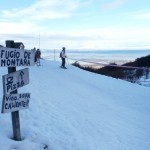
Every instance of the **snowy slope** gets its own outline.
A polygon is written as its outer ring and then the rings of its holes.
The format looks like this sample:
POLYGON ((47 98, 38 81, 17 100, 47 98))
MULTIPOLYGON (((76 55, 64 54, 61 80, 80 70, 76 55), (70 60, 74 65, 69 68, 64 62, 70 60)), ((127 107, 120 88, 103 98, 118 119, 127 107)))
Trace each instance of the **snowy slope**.
MULTIPOLYGON (((60 63, 56 62, 42 60, 42 66, 38 67, 37 66, 29 68, 30 76, 30 84, 19 89, 17 93, 29 92, 31 93, 31 97, 29 109, 21 110, 20 113, 21 135, 23 140, 19 142, 12 140, 12 134, 11 113, 0 114, 0 150, 41 150, 45 149, 50 150, 150 150, 150 89, 145 87, 120 80, 84 71, 69 65, 67 71, 59 68, 60 63)), ((7 74, 7 68, 1 68, 0 74, 2 75, 7 74)), ((2 99, 3 91, 2 86, 0 86, 0 94, 2 99)), ((17 70, 23 69, 18 67, 17 70)))

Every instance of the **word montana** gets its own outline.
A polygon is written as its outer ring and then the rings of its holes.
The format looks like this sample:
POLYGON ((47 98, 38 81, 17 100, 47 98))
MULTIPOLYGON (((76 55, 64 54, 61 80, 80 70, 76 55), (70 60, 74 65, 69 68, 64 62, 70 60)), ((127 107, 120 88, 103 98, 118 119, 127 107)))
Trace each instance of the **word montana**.
POLYGON ((34 61, 35 53, 33 50, 25 50, 12 48, 0 47, 0 66, 5 67, 5 66, 9 67, 22 66, 29 66, 34 65, 34 61))

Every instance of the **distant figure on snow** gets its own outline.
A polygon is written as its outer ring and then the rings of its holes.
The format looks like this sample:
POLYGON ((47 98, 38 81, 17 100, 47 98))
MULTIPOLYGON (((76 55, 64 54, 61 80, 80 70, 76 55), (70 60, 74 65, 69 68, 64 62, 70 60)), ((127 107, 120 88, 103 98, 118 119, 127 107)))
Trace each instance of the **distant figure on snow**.
POLYGON ((36 48, 34 47, 34 48, 30 50, 33 50, 35 53, 34 62, 36 63, 37 62, 36 53, 36 48))
POLYGON ((66 56, 65 51, 65 47, 62 47, 62 51, 60 53, 60 57, 62 60, 62 65, 59 67, 66 69, 68 68, 65 67, 66 59, 65 61, 66 56))
POLYGON ((41 53, 40 49, 37 49, 36 54, 37 66, 40 66, 40 63, 41 53))

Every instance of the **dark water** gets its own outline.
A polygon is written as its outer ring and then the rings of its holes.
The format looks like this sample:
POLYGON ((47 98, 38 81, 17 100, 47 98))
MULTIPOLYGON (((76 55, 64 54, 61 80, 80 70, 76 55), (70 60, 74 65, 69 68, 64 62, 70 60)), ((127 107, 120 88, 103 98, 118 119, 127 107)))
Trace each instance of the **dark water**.
MULTIPOLYGON (((76 61, 77 60, 85 60, 85 59, 90 61, 106 63, 111 63, 122 64, 128 62, 133 61, 138 58, 145 56, 150 55, 150 50, 94 50, 86 51, 80 50, 82 51, 77 50, 75 51, 67 50, 66 53, 68 57, 69 62, 72 63, 76 61), (76 60, 73 60, 74 59, 76 60)), ((51 60, 60 61, 59 54, 60 51, 58 50, 43 50, 42 53, 42 57, 46 59, 51 60)), ((80 61, 81 64, 86 62, 84 62, 80 61)))

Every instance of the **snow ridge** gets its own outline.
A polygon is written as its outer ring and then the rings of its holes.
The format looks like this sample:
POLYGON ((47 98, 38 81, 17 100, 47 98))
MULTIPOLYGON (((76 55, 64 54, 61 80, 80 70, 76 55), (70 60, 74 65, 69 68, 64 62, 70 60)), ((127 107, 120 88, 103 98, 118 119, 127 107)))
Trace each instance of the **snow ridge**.
MULTIPOLYGON (((149 142, 150 133, 149 129, 150 125, 149 117, 150 111, 150 99, 149 88, 135 84, 105 76, 85 71, 70 65, 67 66, 68 69, 64 70, 59 68, 60 63, 51 61, 41 60, 42 66, 38 67, 37 66, 31 67, 29 69, 30 84, 19 89, 17 93, 29 92, 31 93, 31 97, 29 105, 29 109, 20 110, 20 120, 22 141, 19 142, 12 140, 11 113, 1 114, 0 117, 0 150, 44 150, 42 149, 51 150, 148 150, 150 146, 150 140, 149 142)), ((0 74, 2 75, 7 74, 7 68, 1 68, 0 74)), ((1 85, 0 90, 1 100, 3 94, 3 90, 1 85)), ((17 70, 23 69, 22 67, 18 67, 17 70)))

